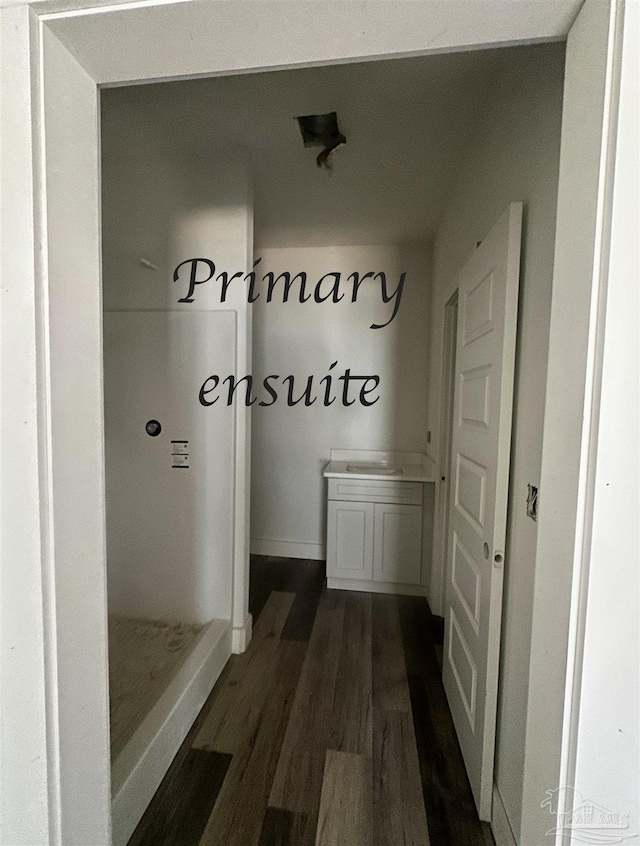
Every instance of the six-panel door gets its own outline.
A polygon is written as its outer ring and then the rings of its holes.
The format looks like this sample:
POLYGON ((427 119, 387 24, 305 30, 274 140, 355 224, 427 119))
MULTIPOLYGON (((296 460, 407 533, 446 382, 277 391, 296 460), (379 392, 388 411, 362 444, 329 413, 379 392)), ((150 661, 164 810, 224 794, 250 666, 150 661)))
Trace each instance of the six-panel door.
POLYGON ((451 444, 452 494, 449 509, 447 580, 443 682, 480 819, 491 821, 492 806, 499 661, 510 459, 522 213, 522 203, 513 203, 466 261, 458 277, 458 320, 456 338, 454 407, 451 444))

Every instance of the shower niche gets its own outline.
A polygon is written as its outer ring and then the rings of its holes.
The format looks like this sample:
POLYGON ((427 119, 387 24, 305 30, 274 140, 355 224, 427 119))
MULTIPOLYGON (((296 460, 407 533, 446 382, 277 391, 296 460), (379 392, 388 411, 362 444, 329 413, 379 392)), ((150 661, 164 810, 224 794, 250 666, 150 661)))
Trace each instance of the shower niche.
POLYGON ((125 845, 230 654, 233 570, 233 481, 234 425, 232 408, 222 403, 204 408, 198 401, 199 385, 213 372, 233 373, 235 369, 235 315, 228 311, 105 311, 104 318, 105 473, 106 489, 113 843, 125 845))

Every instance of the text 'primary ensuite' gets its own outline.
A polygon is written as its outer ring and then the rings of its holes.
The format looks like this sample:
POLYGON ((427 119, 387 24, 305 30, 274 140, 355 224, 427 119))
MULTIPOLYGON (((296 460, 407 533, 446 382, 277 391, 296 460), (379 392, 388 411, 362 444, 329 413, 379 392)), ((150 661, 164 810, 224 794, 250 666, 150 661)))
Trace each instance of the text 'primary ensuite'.
MULTIPOLYGON (((277 275, 270 270, 260 278, 256 270, 262 259, 257 258, 250 273, 221 271, 216 276, 216 265, 212 260, 205 258, 190 258, 178 264, 173 275, 173 282, 186 282, 186 295, 178 299, 179 303, 194 303, 199 286, 219 283, 220 303, 226 302, 229 289, 245 283, 247 302, 253 304, 264 294, 266 303, 271 303, 280 295, 282 304, 292 300, 304 304, 338 303, 348 297, 353 304, 357 302, 360 288, 367 280, 380 286, 381 301, 385 304, 392 304, 389 319, 384 323, 370 325, 370 329, 381 329, 390 324, 398 313, 407 273, 402 272, 394 289, 383 271, 353 272, 347 275, 335 270, 324 274, 316 281, 310 279, 306 272, 300 271, 292 275, 288 270, 277 275)), ((223 379, 214 374, 205 380, 199 393, 199 401, 204 406, 211 406, 221 398, 229 405, 233 404, 239 384, 244 383, 244 404, 267 407, 277 402, 279 381, 286 385, 285 393, 287 406, 318 404, 328 406, 337 401, 346 407, 357 403, 366 406, 374 405, 380 397, 368 397, 379 386, 380 377, 376 375, 353 375, 348 367, 341 375, 329 372, 320 380, 319 389, 314 388, 314 375, 307 376, 305 387, 296 391, 294 374, 283 377, 272 373, 262 380, 263 399, 254 393, 253 377, 249 375, 239 378, 231 374, 223 379), (334 387, 334 380, 343 383, 338 391, 334 387), (222 393, 218 389, 221 384, 227 387, 222 393)), ((332 371, 338 362, 333 362, 327 370, 332 371)))

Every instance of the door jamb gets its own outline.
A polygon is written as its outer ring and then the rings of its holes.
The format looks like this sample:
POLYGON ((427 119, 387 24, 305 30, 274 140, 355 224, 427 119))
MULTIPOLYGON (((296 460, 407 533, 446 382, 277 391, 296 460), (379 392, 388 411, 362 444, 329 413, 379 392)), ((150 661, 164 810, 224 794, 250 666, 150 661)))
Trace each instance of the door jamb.
POLYGON ((437 508, 438 522, 438 537, 437 560, 441 561, 440 571, 442 575, 439 600, 439 607, 442 617, 446 608, 447 575, 449 566, 448 541, 449 512, 451 489, 451 454, 455 384, 455 369, 458 303, 458 288, 444 305, 442 385, 443 387, 441 409, 439 456, 438 467, 445 470, 439 481, 440 491, 437 508))

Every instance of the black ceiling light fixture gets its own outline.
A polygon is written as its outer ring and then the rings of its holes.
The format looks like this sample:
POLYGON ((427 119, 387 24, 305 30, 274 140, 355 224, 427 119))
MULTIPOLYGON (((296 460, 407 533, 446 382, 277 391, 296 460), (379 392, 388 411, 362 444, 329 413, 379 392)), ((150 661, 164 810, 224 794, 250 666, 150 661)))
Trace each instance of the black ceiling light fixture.
POLYGON ((346 137, 339 131, 336 111, 324 114, 301 116, 296 117, 298 122, 305 147, 318 146, 324 147, 316 158, 317 166, 331 170, 330 154, 339 146, 346 143, 346 137))

